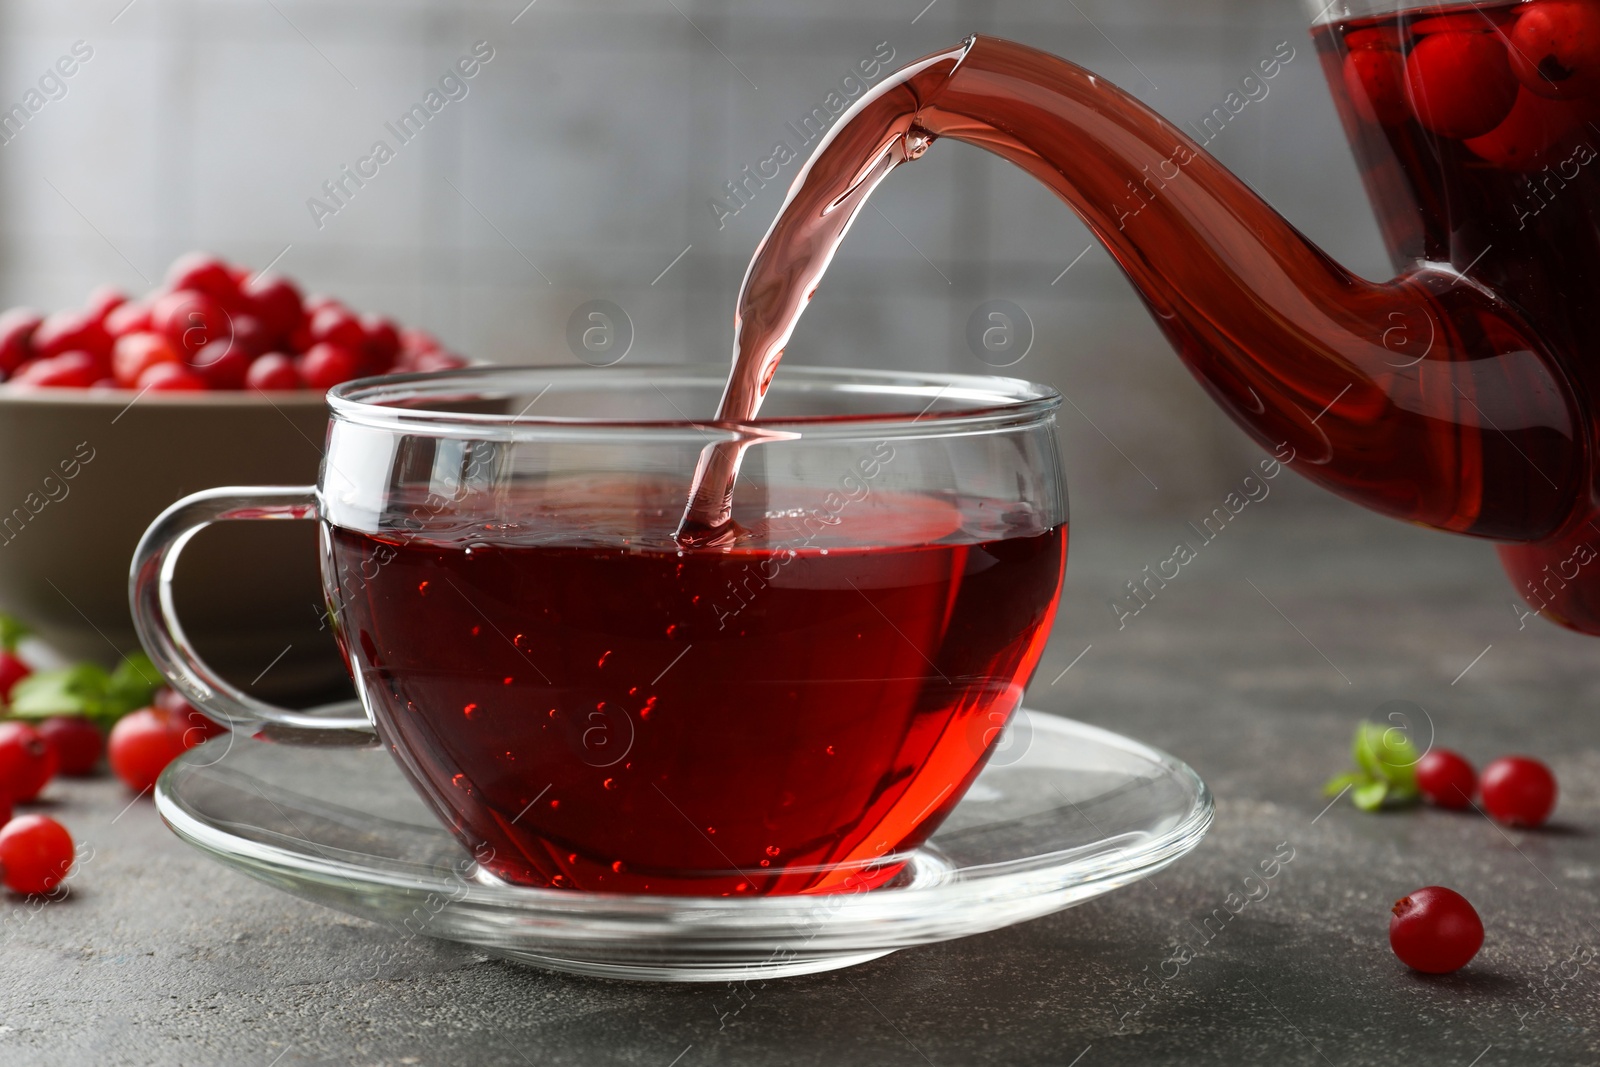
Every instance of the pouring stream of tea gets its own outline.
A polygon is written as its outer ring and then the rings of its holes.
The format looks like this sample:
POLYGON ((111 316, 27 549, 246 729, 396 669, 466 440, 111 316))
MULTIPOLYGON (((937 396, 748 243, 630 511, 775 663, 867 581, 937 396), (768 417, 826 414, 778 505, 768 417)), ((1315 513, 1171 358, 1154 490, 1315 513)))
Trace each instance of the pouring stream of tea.
MULTIPOLYGON (((880 181, 901 163, 919 158, 935 138, 912 121, 924 98, 918 89, 947 80, 971 45, 971 38, 962 47, 912 64, 879 84, 848 111, 800 172, 776 220, 752 257, 740 290, 735 319, 734 363, 716 416, 720 423, 741 424, 755 418, 790 337, 854 219, 880 181)), ((708 444, 699 457, 690 498, 676 536, 681 544, 702 546, 719 543, 732 533, 732 494, 743 454, 753 441, 742 437, 708 444)))
MULTIPOLYGON (((1264 449, 1291 458, 1297 472, 1337 494, 1412 523, 1507 542, 1500 555, 1520 586, 1548 588, 1538 570, 1571 568, 1600 515, 1588 406, 1600 406, 1600 378, 1588 362, 1559 359, 1560 342, 1589 328, 1565 329, 1562 309, 1588 307, 1575 297, 1587 269, 1569 272, 1558 255, 1565 232, 1580 233, 1591 201, 1573 193, 1539 218, 1563 232, 1529 245, 1507 197, 1480 199, 1479 217, 1495 209, 1507 217, 1492 228, 1439 226, 1431 249, 1393 248, 1401 273, 1389 282, 1370 282, 1339 266, 1189 137, 1135 98, 1081 67, 1013 42, 977 36, 894 73, 855 103, 808 161, 748 268, 738 303, 734 363, 717 416, 723 437, 702 451, 678 537, 680 545, 726 545, 737 535, 731 500, 743 451, 767 436, 754 421, 792 331, 857 213, 886 174, 942 137, 972 144, 1017 164, 1070 206, 1120 266, 1179 355, 1215 401, 1264 449), (1494 249, 1450 243, 1461 232, 1492 233, 1494 249), (1559 306, 1541 316, 1551 344, 1518 308, 1545 308, 1554 299, 1559 306)), ((1537 593, 1529 602, 1576 629, 1600 634, 1600 570, 1582 581, 1549 579, 1559 604, 1537 593)), ((1383 197, 1415 180, 1379 165, 1369 177, 1383 197)), ((1389 229, 1409 235, 1421 210, 1412 204, 1389 229)))

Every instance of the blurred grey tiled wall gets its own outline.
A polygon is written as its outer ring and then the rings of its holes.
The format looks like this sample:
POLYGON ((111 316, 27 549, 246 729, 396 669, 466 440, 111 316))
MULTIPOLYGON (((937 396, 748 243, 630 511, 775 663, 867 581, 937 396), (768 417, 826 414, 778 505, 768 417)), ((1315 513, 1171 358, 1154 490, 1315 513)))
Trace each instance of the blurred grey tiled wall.
MULTIPOLYGON (((745 163, 754 165, 859 62, 886 41, 897 65, 979 31, 1014 38, 1078 61, 1122 85, 1181 125, 1207 114, 1279 41, 1291 41, 1296 56, 1210 147, 1329 252, 1369 277, 1385 274, 1384 259, 1310 44, 1305 13, 1293 0, 845 0, 507 0, 481 3, 408 0, 6 0, 0 102, 17 101, 80 38, 94 55, 0 152, 0 300, 51 307, 74 302, 103 280, 139 291, 178 251, 201 246, 259 267, 282 252, 281 268, 313 288, 433 329, 466 354, 509 362, 574 362, 563 341, 568 314, 587 299, 608 298, 628 310, 638 335, 630 360, 725 360, 736 285, 798 162, 721 227, 710 202, 745 163), (387 130, 481 39, 494 55, 412 142, 401 146, 387 130), (306 202, 384 138, 396 154, 319 229, 306 202)), ((789 350, 793 361, 984 371, 962 341, 966 317, 983 299, 1009 297, 1032 315, 1038 340, 1016 372, 1055 384, 1075 402, 1063 417, 1076 520, 1099 514, 1184 516, 1211 504, 1243 475, 1255 452, 1183 371, 1104 252, 1066 208, 1010 166, 964 146, 941 145, 887 182, 858 224, 789 350)), ((1309 489, 1291 506, 1325 506, 1309 489)))

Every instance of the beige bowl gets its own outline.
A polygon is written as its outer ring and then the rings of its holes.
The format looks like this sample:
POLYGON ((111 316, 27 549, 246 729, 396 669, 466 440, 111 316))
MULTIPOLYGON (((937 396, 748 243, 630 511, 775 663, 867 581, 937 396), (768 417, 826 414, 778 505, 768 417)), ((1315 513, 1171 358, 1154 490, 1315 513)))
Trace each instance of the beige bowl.
MULTIPOLYGON (((138 648, 129 613, 127 588, 130 559, 142 532, 165 507, 189 492, 224 485, 315 484, 326 432, 326 408, 321 395, 307 392, 170 394, 0 387, 0 609, 29 623, 42 639, 66 656, 107 662, 138 648)), ((311 522, 217 524, 198 534, 181 558, 175 585, 178 613, 201 655, 230 679, 270 697, 317 696, 348 681, 331 636, 322 625, 316 528, 311 522)))

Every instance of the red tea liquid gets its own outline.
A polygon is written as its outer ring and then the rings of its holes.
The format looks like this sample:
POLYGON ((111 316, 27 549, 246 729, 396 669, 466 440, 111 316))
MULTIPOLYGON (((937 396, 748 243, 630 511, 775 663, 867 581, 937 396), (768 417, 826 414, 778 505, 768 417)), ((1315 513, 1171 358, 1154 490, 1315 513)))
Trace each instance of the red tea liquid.
POLYGON ((741 498, 734 514, 739 534, 721 548, 682 550, 674 539, 684 482, 615 480, 556 483, 510 502, 487 528, 429 512, 425 530, 373 533, 330 527, 328 547, 341 640, 383 737, 420 791, 488 871, 519 884, 637 893, 750 895, 866 889, 894 878, 904 853, 927 839, 975 776, 1039 661, 1058 600, 1068 528, 1035 526, 1026 510, 995 502, 873 490, 858 501, 788 499, 779 515, 741 498))
MULTIPOLYGON (((879 183, 898 165, 920 157, 932 142, 932 135, 907 123, 908 83, 927 61, 900 70, 859 101, 825 139, 797 177, 776 220, 753 254, 736 303, 732 367, 716 416, 721 422, 743 423, 755 419, 790 338, 856 216, 879 183)), ((703 449, 676 535, 685 546, 716 544, 730 534, 734 487, 746 444, 720 441, 703 449)))
MULTIPOLYGON (((1600 374, 1592 368, 1598 282, 1593 107, 1600 95, 1600 0, 1535 0, 1521 5, 1445 8, 1315 27, 1314 33, 1401 277, 1382 286, 1343 273, 1189 137, 1113 86, 1049 54, 986 36, 911 64, 863 95, 807 164, 752 262, 739 298, 738 337, 720 418, 741 422, 756 412, 790 335, 852 220, 880 180, 939 138, 958 139, 1006 157, 1052 189, 1090 224, 1150 306, 1173 346, 1215 400, 1270 452, 1290 442, 1303 475, 1385 514, 1475 536, 1535 542, 1537 558, 1589 518, 1586 417, 1566 402, 1569 377, 1592 409, 1600 399, 1600 374), (1499 300, 1445 270, 1418 270, 1418 257, 1446 265, 1502 295, 1499 300), (1528 342, 1549 348, 1562 376, 1528 342)), ((690 545, 715 540, 733 492, 739 446, 721 445, 703 456, 682 531, 690 545)), ((1600 597, 1593 604, 1567 606, 1600 632, 1600 597)))
MULTIPOLYGON (((1526 3, 1442 8, 1319 26, 1313 35, 1392 258, 1398 267, 1420 258, 1451 263, 1513 305, 1558 358, 1591 412, 1600 398, 1600 259, 1600 0, 1532 0, 1526 3)), ((1583 494, 1559 535, 1542 544, 1500 546, 1501 561, 1530 606, 1569 626, 1600 634, 1600 586, 1583 572, 1600 529, 1593 497, 1583 494)), ((1537 441, 1521 440, 1528 499, 1573 486, 1579 479, 1537 441)), ((1484 497, 1477 508, 1515 516, 1521 500, 1484 497)), ((1531 386, 1508 381, 1506 396, 1531 386)))
MULTIPOLYGON (((1594 351, 1600 335, 1600 130, 1600 0, 1537 0, 1519 4, 1443 7, 1317 26, 1313 36, 1396 269, 1422 259, 1453 264, 1513 303, 1556 351, 1574 355, 1594 351)), ((1572 369, 1593 376, 1593 359, 1571 360, 1572 369)))
MULTIPOLYGON (((1532 0, 1519 4, 1443 6, 1318 26, 1312 31, 1400 277, 1378 285, 1341 270, 1187 136, 1117 88, 1060 59, 1014 43, 979 37, 886 77, 841 119, 802 171, 748 270, 740 296, 735 359, 719 417, 742 422, 756 413, 792 330, 856 213, 881 179, 940 137, 964 141, 1010 159, 1054 191, 1089 224, 1133 282, 1178 353, 1214 399, 1269 452, 1292 447, 1296 469, 1326 487, 1378 511, 1429 526, 1501 541, 1501 561, 1532 609, 1584 632, 1600 633, 1600 581, 1592 567, 1600 521, 1592 423, 1600 404, 1600 362, 1594 359, 1600 267, 1596 158, 1600 134, 1600 0, 1532 0)), ((703 454, 680 531, 686 544, 714 544, 725 529, 741 446, 719 445, 703 454)))
MULTIPOLYGON (((887 78, 839 122, 796 180, 783 209, 751 261, 738 301, 733 366, 717 417, 738 423, 755 417, 792 333, 857 213, 884 177, 943 137, 966 141, 1012 159, 1057 192, 1091 224, 1151 303, 1178 351, 1210 390, 1271 452, 1292 441, 1305 469, 1336 490, 1391 514, 1489 537, 1524 537, 1530 515, 1550 529, 1549 513, 1572 505, 1571 446, 1521 399, 1549 395, 1553 384, 1536 361, 1485 363, 1461 393, 1427 367, 1408 373, 1437 340, 1436 361, 1450 349, 1493 354, 1504 342, 1471 305, 1477 295, 1446 289, 1422 297, 1431 307, 1368 322, 1359 285, 1327 278, 1327 261, 1305 252, 1304 240, 1263 205, 1192 142, 1109 84, 1077 85, 1083 72, 1015 43, 980 37, 969 46, 919 61, 887 78), (1383 360, 1370 384, 1340 359, 1381 337, 1383 360), (1161 154, 1125 181, 1134 143, 1147 137, 1161 154), (1255 344, 1264 374, 1218 357, 1255 344), (1300 362, 1298 350, 1319 344, 1341 356, 1300 362), (1486 481, 1505 488, 1499 500, 1477 491, 1486 481), (1250 321, 1262 306, 1277 310, 1277 321, 1250 321), (1349 315, 1315 301, 1349 302, 1349 315)), ((1423 258, 1450 263, 1508 298, 1556 351, 1586 352, 1596 340, 1600 269, 1593 159, 1600 60, 1552 90, 1542 74, 1528 75, 1560 100, 1524 88, 1509 59, 1508 33, 1540 6, 1574 8, 1600 20, 1600 0, 1538 0, 1513 7, 1442 9, 1313 29, 1398 268, 1423 258), (1426 93, 1428 121, 1471 138, 1442 135, 1420 122, 1408 78, 1426 93)), ((703 454, 681 532, 687 544, 714 543, 732 499, 741 446, 718 443, 703 454)))

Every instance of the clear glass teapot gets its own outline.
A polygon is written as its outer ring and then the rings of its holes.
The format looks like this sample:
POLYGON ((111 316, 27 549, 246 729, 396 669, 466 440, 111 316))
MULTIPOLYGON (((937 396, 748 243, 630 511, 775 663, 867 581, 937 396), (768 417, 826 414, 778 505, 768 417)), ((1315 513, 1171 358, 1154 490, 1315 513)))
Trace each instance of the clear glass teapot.
MULTIPOLYGON (((1600 0, 1550 0, 1448 5, 1314 0, 1312 33, 1398 276, 1380 284, 1357 277, 1331 260, 1186 134, 1125 92, 1072 63, 1015 43, 981 36, 907 66, 860 99, 810 159, 750 268, 739 322, 746 344, 722 410, 754 410, 799 314, 853 216, 880 180, 943 137, 977 145, 1014 162, 1051 188, 1083 219, 1124 270, 1184 362, 1214 399, 1255 439, 1313 481, 1368 507, 1425 526, 1497 541, 1505 568, 1532 611, 1584 632, 1600 634, 1595 428, 1600 384, 1600 0)), ((717 516, 713 494, 690 513, 717 516)))

